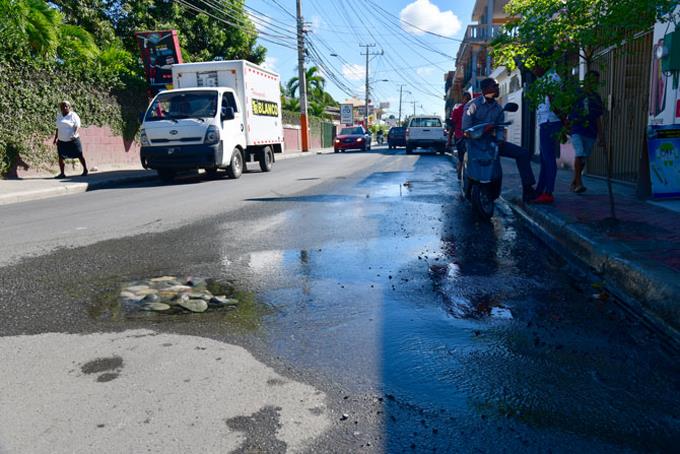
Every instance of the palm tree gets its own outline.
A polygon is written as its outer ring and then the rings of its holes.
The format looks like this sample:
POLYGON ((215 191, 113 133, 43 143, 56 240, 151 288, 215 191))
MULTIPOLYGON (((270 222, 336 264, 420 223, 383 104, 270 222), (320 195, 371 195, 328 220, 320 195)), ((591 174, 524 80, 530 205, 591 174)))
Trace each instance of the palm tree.
POLYGON ((309 112, 312 116, 320 118, 324 117, 327 115, 325 113, 326 105, 322 103, 314 101, 312 101, 309 105, 309 112))
POLYGON ((0 0, 0 14, 2 18, 0 26, 0 38, 5 46, 12 48, 22 48, 36 56, 44 56, 53 55, 58 45, 59 39, 59 28, 61 24, 61 15, 57 10, 51 7, 44 0, 0 0))
POLYGON ((295 98, 285 98, 283 101, 282 106, 282 110, 284 110, 294 112, 298 112, 300 109, 300 104, 299 99, 295 98))
POLYGON ((63 59, 72 57, 82 59, 93 59, 100 53, 92 35, 79 26, 63 24, 62 14, 56 9, 43 0, 0 0, 0 40, 3 44, 3 51, 10 53, 21 51, 27 52, 32 56, 48 58, 58 56, 63 59))
MULTIPOLYGON (((320 75, 319 67, 313 66, 305 70, 305 74, 307 93, 311 93, 313 90, 318 89, 323 91, 325 87, 325 79, 320 75)), ((299 77, 293 77, 288 82, 286 87, 290 96, 294 97, 299 90, 299 77)))
POLYGON ((73 25, 64 24, 59 29, 60 35, 60 39, 57 51, 60 58, 65 59, 93 60, 101 53, 92 35, 81 27, 73 25))

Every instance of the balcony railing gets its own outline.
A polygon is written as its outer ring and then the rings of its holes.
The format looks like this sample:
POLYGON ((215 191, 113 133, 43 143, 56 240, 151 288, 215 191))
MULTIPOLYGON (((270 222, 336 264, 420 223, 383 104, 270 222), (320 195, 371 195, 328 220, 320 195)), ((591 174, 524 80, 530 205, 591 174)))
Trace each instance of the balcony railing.
POLYGON ((488 43, 495 38, 500 34, 500 26, 496 25, 479 24, 477 25, 469 25, 467 28, 464 40, 467 42, 478 43, 488 43))

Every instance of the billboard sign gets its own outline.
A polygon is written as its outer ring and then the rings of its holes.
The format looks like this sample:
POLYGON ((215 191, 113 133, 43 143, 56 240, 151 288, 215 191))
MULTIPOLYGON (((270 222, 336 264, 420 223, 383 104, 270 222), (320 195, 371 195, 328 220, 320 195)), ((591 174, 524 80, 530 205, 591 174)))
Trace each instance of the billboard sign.
POLYGON ((341 116, 340 122, 343 124, 350 125, 354 123, 353 114, 353 104, 340 104, 340 118, 341 116))
POLYGON ((653 198, 672 198, 680 197, 680 125, 667 125, 663 126, 650 126, 648 147, 649 157, 650 177, 652 185, 653 198))
POLYGON ((182 63, 181 52, 176 30, 168 30, 164 31, 144 32, 136 32, 135 35, 144 67, 146 77, 152 92, 154 94, 161 90, 172 87, 172 72, 171 67, 173 64, 182 63))

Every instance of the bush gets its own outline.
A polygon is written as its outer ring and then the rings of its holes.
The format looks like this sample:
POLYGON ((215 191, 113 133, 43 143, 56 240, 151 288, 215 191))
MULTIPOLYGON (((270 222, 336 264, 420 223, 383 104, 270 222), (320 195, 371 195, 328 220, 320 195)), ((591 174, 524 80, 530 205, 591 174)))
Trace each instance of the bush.
POLYGON ((65 99, 70 101, 83 122, 83 128, 90 125, 107 126, 128 140, 134 138, 137 130, 137 113, 146 108, 147 99, 143 79, 131 74, 120 77, 104 70, 101 65, 85 65, 77 66, 41 60, 27 61, 0 61, 0 111, 5 113, 3 121, 0 125, 0 175, 6 175, 21 160, 30 165, 39 168, 47 168, 56 162, 56 153, 43 143, 54 133, 59 102, 65 99))

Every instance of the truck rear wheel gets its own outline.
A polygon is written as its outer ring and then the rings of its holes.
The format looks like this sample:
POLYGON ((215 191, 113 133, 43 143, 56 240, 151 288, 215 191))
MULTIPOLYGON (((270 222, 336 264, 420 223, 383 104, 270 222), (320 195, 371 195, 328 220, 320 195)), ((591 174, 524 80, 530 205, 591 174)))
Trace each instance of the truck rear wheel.
POLYGON ((239 148, 235 148, 232 154, 231 162, 227 169, 227 174, 230 178, 234 179, 238 179, 242 175, 244 163, 242 154, 239 148))
POLYGON ((260 169, 264 172, 269 172, 272 170, 274 159, 273 153, 271 147, 265 147, 262 152, 259 159, 260 169))

